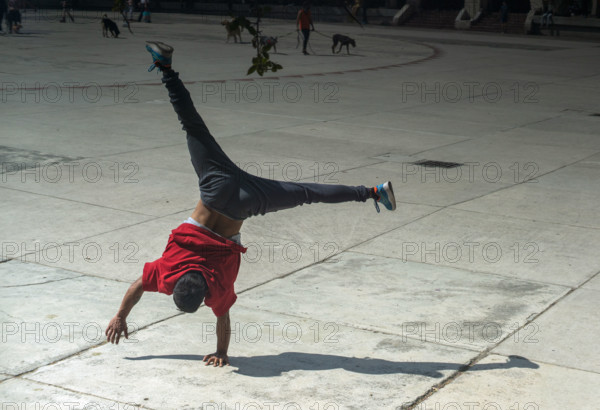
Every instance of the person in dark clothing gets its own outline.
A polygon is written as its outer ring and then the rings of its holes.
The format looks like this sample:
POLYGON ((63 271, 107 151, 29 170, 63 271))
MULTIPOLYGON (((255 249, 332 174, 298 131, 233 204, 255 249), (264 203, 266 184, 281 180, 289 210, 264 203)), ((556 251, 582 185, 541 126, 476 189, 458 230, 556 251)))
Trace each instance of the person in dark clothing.
POLYGON ((61 23, 65 23, 66 21, 66 17, 68 16, 72 23, 73 21, 74 23, 74 18, 72 14, 73 8, 72 1, 70 0, 64 0, 61 2, 62 8, 62 17, 60 21, 61 23))
POLYGON ((0 33, 4 32, 3 31, 2 26, 2 22, 6 13, 7 9, 7 5, 5 0, 0 0, 0 33))
POLYGON ((506 33, 507 31, 508 11, 509 13, 507 2, 503 1, 501 6, 500 9, 500 13, 501 27, 502 33, 506 33))
POLYGON ((8 5, 7 23, 9 31, 9 33, 18 33, 22 27, 21 22, 21 14, 18 8, 15 0, 9 0, 8 5))

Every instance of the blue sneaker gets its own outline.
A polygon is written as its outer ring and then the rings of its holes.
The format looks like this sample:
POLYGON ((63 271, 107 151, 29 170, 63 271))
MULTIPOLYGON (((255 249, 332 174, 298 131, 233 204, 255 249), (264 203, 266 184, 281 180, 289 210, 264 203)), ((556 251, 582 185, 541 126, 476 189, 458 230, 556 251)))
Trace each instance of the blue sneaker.
POLYGON ((147 41, 146 49, 151 54, 153 59, 153 63, 148 69, 149 72, 156 68, 157 68, 161 71, 166 68, 167 69, 171 68, 172 56, 174 49, 170 46, 164 43, 156 41, 147 41))
POLYGON ((377 202, 381 202, 384 205, 386 209, 392 211, 396 209, 396 202, 391 181, 386 182, 378 185, 374 188, 374 192, 376 196, 375 201, 375 207, 378 213, 381 212, 377 202))

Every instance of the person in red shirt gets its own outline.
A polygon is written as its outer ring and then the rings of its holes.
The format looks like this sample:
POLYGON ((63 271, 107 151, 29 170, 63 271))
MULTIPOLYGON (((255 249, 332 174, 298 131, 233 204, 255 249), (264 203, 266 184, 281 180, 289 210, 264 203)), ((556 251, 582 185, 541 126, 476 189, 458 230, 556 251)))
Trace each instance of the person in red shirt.
POLYGON ((300 11, 298 12, 296 24, 297 26, 297 30, 300 30, 302 33, 304 38, 303 43, 303 54, 308 55, 307 48, 310 32, 310 28, 314 31, 314 27, 312 18, 310 10, 310 2, 305 2, 302 7, 300 11))
POLYGON ((395 210, 396 204, 391 183, 387 182, 374 187, 285 182, 256 177, 241 170, 228 158, 209 131, 194 106, 189 93, 171 66, 172 47, 160 42, 148 42, 147 49, 154 59, 149 71, 157 67, 163 74, 163 81, 168 91, 171 102, 187 135, 187 141, 192 163, 199 179, 200 199, 190 218, 171 232, 165 251, 158 260, 144 264, 143 275, 129 287, 115 316, 109 323, 105 333, 109 342, 118 344, 122 334, 128 338, 126 318, 145 291, 172 295, 178 309, 187 313, 194 313, 203 302, 212 309, 217 319, 217 351, 204 357, 207 365, 221 366, 229 364, 228 353, 230 334, 229 310, 236 300, 234 285, 240 267, 241 255, 247 250, 240 244, 240 229, 247 218, 311 203, 338 203, 352 201, 364 202, 373 198, 378 213, 380 203, 390 210, 395 210))

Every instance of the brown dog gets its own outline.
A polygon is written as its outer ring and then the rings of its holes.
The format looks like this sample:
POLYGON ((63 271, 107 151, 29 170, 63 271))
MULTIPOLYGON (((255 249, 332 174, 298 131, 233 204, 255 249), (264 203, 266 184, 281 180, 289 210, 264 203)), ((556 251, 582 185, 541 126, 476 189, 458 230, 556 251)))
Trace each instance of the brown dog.
POLYGON ((234 28, 232 22, 227 20, 224 20, 220 23, 226 28, 227 34, 227 38, 226 42, 228 43, 230 38, 233 37, 235 42, 237 43, 237 39, 239 36, 240 43, 242 42, 241 35, 242 26, 238 26, 234 28))
POLYGON ((339 53, 344 45, 347 49, 347 53, 350 54, 349 51, 349 44, 356 48, 356 45, 355 40, 349 37, 339 34, 335 34, 333 37, 333 41, 332 52, 336 54, 335 49, 339 42, 340 46, 337 52, 338 53, 339 53))

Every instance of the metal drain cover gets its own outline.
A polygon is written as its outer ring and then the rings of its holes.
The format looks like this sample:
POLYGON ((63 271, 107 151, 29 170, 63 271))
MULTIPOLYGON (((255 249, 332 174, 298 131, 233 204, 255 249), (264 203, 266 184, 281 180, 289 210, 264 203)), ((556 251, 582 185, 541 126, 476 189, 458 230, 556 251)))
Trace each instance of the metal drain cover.
POLYGON ((463 164, 459 163, 429 160, 422 160, 418 161, 413 163, 413 164, 427 167, 448 168, 453 168, 462 166, 463 164))

